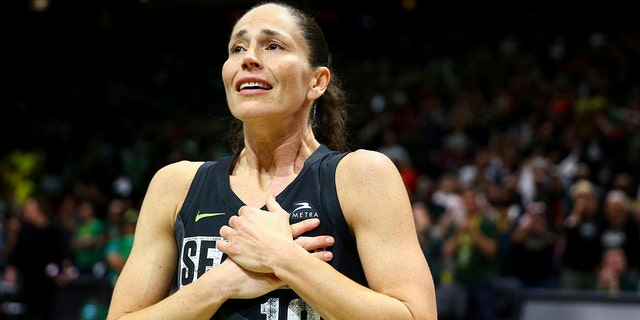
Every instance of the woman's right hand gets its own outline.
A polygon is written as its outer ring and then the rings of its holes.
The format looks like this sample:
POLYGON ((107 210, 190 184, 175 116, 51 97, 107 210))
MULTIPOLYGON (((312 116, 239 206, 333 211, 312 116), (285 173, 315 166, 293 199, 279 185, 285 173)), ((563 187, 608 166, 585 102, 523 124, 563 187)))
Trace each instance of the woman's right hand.
POLYGON ((309 238, 299 237, 306 232, 315 229, 321 223, 317 218, 307 219, 294 224, 290 224, 289 215, 277 202, 273 196, 269 196, 266 202, 267 210, 249 206, 244 206, 239 209, 238 214, 231 217, 227 225, 220 227, 220 235, 227 240, 218 242, 217 248, 245 269, 262 273, 273 273, 272 268, 279 260, 285 249, 292 245, 301 247, 314 256, 324 261, 332 260, 332 253, 325 251, 316 251, 333 245, 334 238, 326 235, 315 236, 309 238))
MULTIPOLYGON (((226 259, 218 268, 226 269, 227 273, 226 279, 230 280, 226 290, 228 290, 225 296, 232 298, 245 299, 258 297, 283 286, 285 284, 272 273, 262 273, 250 271, 242 267, 231 259, 226 259)), ((320 222, 318 219, 307 219, 291 225, 291 230, 296 244, 308 251, 317 258, 324 261, 330 261, 333 257, 332 253, 326 249, 334 244, 334 237, 323 235, 311 237, 301 237, 300 235, 316 228, 320 222)))

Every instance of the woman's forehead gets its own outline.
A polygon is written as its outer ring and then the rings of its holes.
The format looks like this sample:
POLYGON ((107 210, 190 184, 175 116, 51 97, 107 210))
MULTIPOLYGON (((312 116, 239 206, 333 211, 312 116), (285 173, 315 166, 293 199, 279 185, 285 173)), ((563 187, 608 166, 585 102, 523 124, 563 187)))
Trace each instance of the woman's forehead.
POLYGON ((294 18, 287 9, 281 6, 273 4, 265 4, 252 9, 243 15, 238 21, 234 27, 234 33, 246 28, 249 26, 257 26, 261 29, 270 29, 282 32, 285 31, 290 34, 297 26, 294 18))

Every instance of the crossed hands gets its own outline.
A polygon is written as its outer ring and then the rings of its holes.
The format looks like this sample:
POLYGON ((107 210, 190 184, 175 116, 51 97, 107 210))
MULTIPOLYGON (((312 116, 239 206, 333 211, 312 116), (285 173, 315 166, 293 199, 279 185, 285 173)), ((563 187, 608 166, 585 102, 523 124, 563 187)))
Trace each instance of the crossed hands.
POLYGON ((289 223, 289 215, 277 202, 274 196, 269 196, 266 202, 267 212, 255 207, 245 206, 238 211, 238 215, 230 218, 228 224, 220 229, 220 235, 228 241, 218 241, 217 248, 231 258, 225 260, 221 266, 228 264, 233 264, 237 266, 227 266, 246 275, 250 279, 242 278, 248 286, 242 286, 234 296, 243 298, 257 296, 281 287, 284 283, 273 274, 273 268, 278 262, 283 254, 291 251, 286 248, 292 246, 298 246, 306 250, 311 255, 323 261, 330 261, 333 257, 332 252, 322 250, 334 244, 334 237, 323 235, 311 237, 299 237, 306 232, 315 229, 321 222, 317 219, 306 219, 300 222, 292 224, 289 223))

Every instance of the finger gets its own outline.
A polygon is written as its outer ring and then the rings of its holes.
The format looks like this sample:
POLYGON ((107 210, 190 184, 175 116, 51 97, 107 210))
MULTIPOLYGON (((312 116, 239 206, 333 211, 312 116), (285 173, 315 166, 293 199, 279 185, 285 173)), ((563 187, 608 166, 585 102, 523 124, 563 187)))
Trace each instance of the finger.
POLYGON ((238 218, 238 216, 233 215, 229 218, 228 222, 228 226, 232 228, 235 228, 235 222, 238 218))
POLYGON ((331 247, 335 242, 334 238, 330 236, 317 236, 315 237, 299 237, 294 241, 301 247, 308 251, 325 250, 329 247, 331 247))
POLYGON ((327 251, 326 248, 334 244, 334 238, 329 236, 319 236, 315 237, 300 237, 294 241, 306 250, 311 252, 311 255, 323 261, 328 262, 333 259, 333 254, 331 251, 327 251))
POLYGON ((225 240, 220 241, 216 241, 216 248, 224 253, 229 254, 228 248, 230 244, 228 240, 231 236, 231 232, 233 232, 233 229, 228 226, 222 226, 219 231, 220 236, 225 240))
POLYGON ((279 204, 276 200, 274 195, 272 194, 267 195, 266 204, 267 209, 271 212, 285 213, 288 214, 279 204))
POLYGON ((311 253, 312 255, 313 256, 323 261, 328 262, 332 260, 333 258, 333 253, 330 251, 319 251, 311 253))
POLYGON ((320 220, 316 218, 309 218, 311 219, 306 219, 291 225, 292 234, 294 238, 298 237, 306 232, 314 229, 320 224, 320 220))
POLYGON ((231 237, 232 233, 234 230, 229 226, 225 225, 220 228, 219 231, 220 236, 226 239, 228 239, 231 237))
POLYGON ((250 213, 255 210, 256 210, 256 208, 249 206, 246 205, 241 207, 238 210, 238 216, 241 216, 246 215, 250 213))

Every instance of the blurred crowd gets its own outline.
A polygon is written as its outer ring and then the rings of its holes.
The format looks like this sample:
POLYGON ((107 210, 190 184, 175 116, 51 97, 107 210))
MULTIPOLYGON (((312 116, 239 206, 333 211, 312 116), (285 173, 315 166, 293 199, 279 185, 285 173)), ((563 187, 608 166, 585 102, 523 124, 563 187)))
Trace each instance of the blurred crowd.
MULTIPOLYGON (((593 290, 609 293, 640 292, 640 35, 638 27, 611 32, 593 32, 568 36, 550 33, 536 38, 506 32, 496 39, 457 50, 437 50, 428 45, 416 46, 401 36, 377 44, 401 48, 396 52, 387 47, 373 55, 353 56, 358 44, 351 42, 335 48, 336 66, 354 103, 351 108, 352 147, 383 151, 397 164, 412 200, 417 231, 436 283, 441 319, 493 319, 497 312, 496 283, 508 280, 514 287, 532 289, 593 290), (403 56, 409 48, 415 49, 410 59, 403 56)), ((146 66, 147 77, 131 77, 129 69, 141 59, 124 65, 114 57, 101 87, 104 100, 99 104, 88 97, 93 93, 76 90, 76 98, 91 107, 102 106, 99 116, 106 124, 83 123, 88 111, 70 112, 29 125, 23 144, 14 141, 2 150, 0 161, 0 249, 0 267, 4 275, 0 290, 3 297, 28 291, 26 303, 46 312, 51 306, 38 305, 56 289, 87 277, 113 284, 130 248, 137 212, 151 175, 162 165, 182 159, 211 160, 229 152, 223 138, 229 121, 215 65, 198 55, 166 50, 146 66)), ((26 113, 42 108, 43 99, 26 99, 15 93, 8 102, 26 113)))

